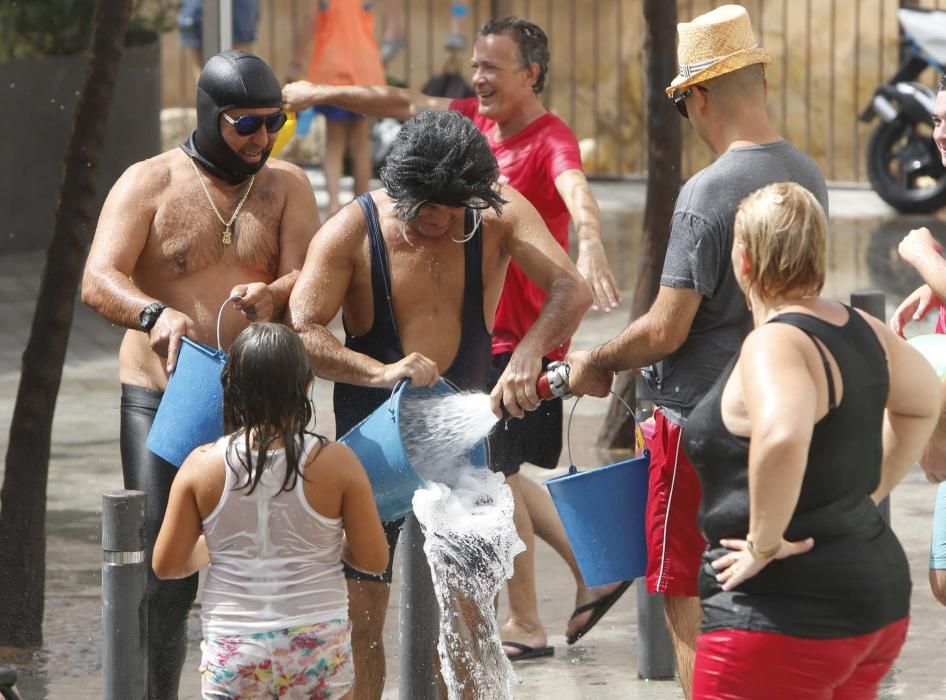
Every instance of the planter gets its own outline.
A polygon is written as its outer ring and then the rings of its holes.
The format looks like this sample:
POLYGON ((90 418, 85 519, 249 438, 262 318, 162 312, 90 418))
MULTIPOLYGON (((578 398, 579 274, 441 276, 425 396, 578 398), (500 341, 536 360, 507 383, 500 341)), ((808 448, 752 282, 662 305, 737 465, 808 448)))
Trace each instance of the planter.
MULTIPOLYGON (((84 82, 89 55, 81 55, 0 62, 0 121, 9 131, 3 145, 3 166, 0 170, 0 252, 46 249, 52 234, 54 216, 78 95, 84 82)), ((160 44, 156 41, 148 45, 125 48, 110 113, 97 190, 97 212, 117 177, 131 164, 157 154, 160 149, 160 44)))

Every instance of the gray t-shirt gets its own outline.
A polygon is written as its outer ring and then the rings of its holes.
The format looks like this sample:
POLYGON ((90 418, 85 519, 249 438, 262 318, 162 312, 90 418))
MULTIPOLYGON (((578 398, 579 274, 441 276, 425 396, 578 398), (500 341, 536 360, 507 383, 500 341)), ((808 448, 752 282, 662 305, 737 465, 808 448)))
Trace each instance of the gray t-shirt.
POLYGON ((679 193, 672 220, 670 237, 660 282, 661 286, 695 289, 704 295, 684 344, 661 362, 643 372, 655 403, 683 419, 712 385, 737 350, 752 327, 752 318, 732 271, 731 254, 735 213, 743 198, 765 185, 786 181, 796 182, 812 192, 827 212, 828 199, 825 181, 814 161, 788 142, 783 140, 772 143, 732 149, 687 181, 679 193))

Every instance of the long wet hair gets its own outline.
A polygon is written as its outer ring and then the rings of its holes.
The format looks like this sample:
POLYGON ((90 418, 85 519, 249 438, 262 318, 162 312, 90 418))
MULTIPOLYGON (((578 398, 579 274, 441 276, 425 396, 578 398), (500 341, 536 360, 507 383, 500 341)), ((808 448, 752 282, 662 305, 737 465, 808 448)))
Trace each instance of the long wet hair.
POLYGON ((499 167, 485 137, 467 117, 452 111, 425 111, 411 118, 403 125, 379 174, 388 195, 393 201, 396 214, 402 221, 410 222, 424 204, 436 204, 454 207, 467 207, 477 210, 492 209, 499 215, 505 202, 496 188, 499 177, 499 167))
POLYGON ((328 442, 326 438, 306 430, 314 413, 307 390, 314 377, 303 341, 293 330, 281 324, 255 322, 242 331, 233 344, 221 376, 223 391, 223 410, 225 431, 233 434, 230 440, 231 447, 242 439, 244 450, 235 450, 243 470, 246 481, 237 487, 251 494, 259 483, 270 456, 268 452, 276 442, 281 440, 286 459, 286 468, 280 492, 293 490, 304 471, 304 464, 300 463, 306 435, 316 435, 322 447, 328 442))

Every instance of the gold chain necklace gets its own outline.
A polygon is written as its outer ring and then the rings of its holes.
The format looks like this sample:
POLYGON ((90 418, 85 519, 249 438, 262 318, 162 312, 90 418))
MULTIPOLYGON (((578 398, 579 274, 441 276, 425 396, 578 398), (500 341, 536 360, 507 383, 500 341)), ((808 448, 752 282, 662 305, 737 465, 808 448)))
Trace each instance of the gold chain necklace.
POLYGON ((221 241, 223 245, 227 246, 232 243, 232 228, 233 224, 250 193, 254 183, 255 175, 252 175, 248 186, 229 220, 225 221, 215 204, 209 191, 193 159, 189 158, 191 164, 214 213, 224 227, 221 237, 221 241))

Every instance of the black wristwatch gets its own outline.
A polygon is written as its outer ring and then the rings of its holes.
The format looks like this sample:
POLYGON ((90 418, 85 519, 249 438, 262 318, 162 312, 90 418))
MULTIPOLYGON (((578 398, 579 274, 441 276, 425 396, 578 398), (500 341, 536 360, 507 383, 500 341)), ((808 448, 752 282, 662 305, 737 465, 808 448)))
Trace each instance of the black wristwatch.
POLYGON ((148 332, 152 329, 158 320, 161 314, 168 306, 159 302, 154 302, 145 306, 139 314, 139 318, 138 323, 141 330, 148 332))

